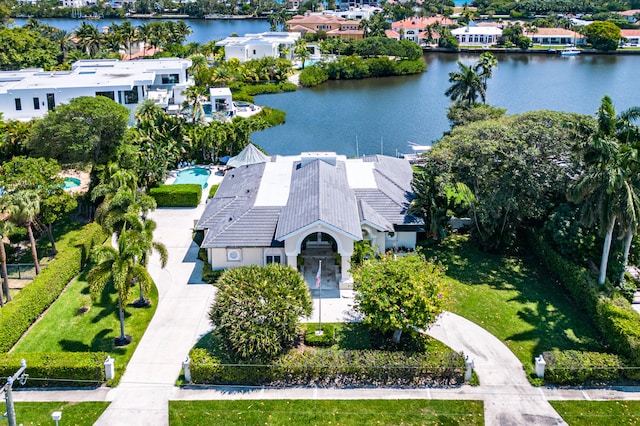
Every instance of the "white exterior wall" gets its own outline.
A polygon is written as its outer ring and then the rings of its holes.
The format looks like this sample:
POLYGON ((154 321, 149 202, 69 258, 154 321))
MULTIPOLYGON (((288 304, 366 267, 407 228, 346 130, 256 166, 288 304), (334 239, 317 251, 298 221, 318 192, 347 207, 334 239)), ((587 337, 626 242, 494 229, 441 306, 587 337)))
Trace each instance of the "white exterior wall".
POLYGON ((402 248, 400 247, 415 249, 416 245, 416 232, 395 232, 393 237, 391 237, 387 234, 385 242, 385 250, 392 250, 395 248, 402 248))
MULTIPOLYGON (((208 256, 212 269, 224 269, 252 265, 257 265, 264 266, 265 262, 264 254, 265 248, 258 247, 248 248, 233 248, 241 251, 242 256, 240 261, 227 261, 227 248, 208 248, 208 256)), ((282 252, 282 258, 284 264, 284 252, 282 252)))
POLYGON ((266 57, 279 57, 278 47, 273 45, 267 44, 250 44, 247 45, 245 54, 247 55, 246 60, 254 59, 258 59, 266 57))
POLYGON ((458 28, 451 31, 452 35, 456 37, 460 45, 491 45, 496 43, 502 34, 502 30, 492 27, 465 27, 463 28, 458 28))

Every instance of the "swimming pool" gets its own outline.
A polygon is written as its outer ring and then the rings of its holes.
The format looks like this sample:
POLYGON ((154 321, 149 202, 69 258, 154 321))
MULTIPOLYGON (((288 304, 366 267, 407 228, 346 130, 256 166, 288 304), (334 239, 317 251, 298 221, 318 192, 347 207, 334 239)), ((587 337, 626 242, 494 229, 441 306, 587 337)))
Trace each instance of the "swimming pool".
POLYGON ((69 177, 65 177, 64 180, 64 189, 69 189, 78 187, 81 183, 80 179, 69 177))
POLYGON ((207 187, 207 181, 211 173, 208 169, 201 167, 192 167, 178 172, 175 180, 172 184, 198 184, 205 188, 207 187))

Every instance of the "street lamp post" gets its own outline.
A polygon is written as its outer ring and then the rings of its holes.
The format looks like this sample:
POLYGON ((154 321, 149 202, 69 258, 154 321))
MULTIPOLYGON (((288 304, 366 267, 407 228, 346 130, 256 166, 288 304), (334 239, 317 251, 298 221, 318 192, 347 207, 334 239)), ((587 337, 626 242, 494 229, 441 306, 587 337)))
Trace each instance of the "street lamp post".
POLYGON ((18 380, 20 384, 25 384, 28 376, 27 374, 23 374, 27 366, 26 361, 22 359, 20 368, 14 375, 7 378, 7 383, 3 386, 2 390, 4 391, 7 410, 5 415, 8 420, 8 426, 16 426, 16 422, 15 409, 12 396, 12 386, 15 381, 18 380))

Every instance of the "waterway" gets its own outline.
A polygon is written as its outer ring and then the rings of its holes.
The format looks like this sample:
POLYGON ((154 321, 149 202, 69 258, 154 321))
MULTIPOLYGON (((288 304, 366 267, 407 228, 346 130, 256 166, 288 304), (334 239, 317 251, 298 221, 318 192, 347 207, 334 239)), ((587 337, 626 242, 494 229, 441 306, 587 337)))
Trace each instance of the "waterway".
MULTIPOLYGON (((290 93, 256 96, 256 103, 287 111, 286 124, 251 135, 253 141, 272 153, 293 154, 308 149, 335 151, 349 156, 378 153, 389 155, 408 152, 408 142, 428 145, 439 139, 450 127, 445 113, 451 102, 444 94, 449 85, 448 73, 457 69, 457 60, 469 65, 477 60, 477 56, 468 54, 429 53, 423 56, 429 68, 426 73, 416 76, 348 81, 328 82, 318 87, 290 93)), ((640 68, 640 56, 581 55, 576 57, 536 54, 501 54, 493 78, 488 82, 487 103, 507 109, 508 114, 542 109, 594 114, 605 94, 612 96, 618 111, 634 106, 639 106, 640 80, 637 73, 640 68)))
MULTIPOLYGON (((305 150, 328 150, 348 155, 380 153, 390 155, 407 152, 407 143, 430 144, 439 139, 450 128, 445 114, 450 102, 444 94, 448 86, 448 73, 457 69, 457 60, 469 65, 478 59, 476 55, 462 54, 429 53, 423 56, 428 68, 426 73, 415 76, 350 81, 328 82, 318 87, 289 93, 256 97, 256 103, 287 111, 287 124, 253 134, 251 139, 271 153, 292 154, 305 150)), ((576 57, 560 57, 555 55, 510 53, 498 55, 499 64, 488 84, 487 101, 492 105, 506 108, 508 114, 544 109, 594 114, 605 94, 611 95, 619 111, 634 106, 640 106, 639 55, 580 55, 576 57)), ((204 42, 225 37, 233 33, 243 34, 267 31, 270 24, 262 20, 187 20, 193 31, 188 41, 204 42)), ((42 21, 57 27, 70 30, 80 25, 81 20, 65 19, 48 19, 42 21)), ((88 21, 99 27, 108 26, 113 20, 88 21)), ((149 20, 129 20, 137 26, 149 20)), ((16 25, 23 25, 26 20, 16 20, 16 25)))

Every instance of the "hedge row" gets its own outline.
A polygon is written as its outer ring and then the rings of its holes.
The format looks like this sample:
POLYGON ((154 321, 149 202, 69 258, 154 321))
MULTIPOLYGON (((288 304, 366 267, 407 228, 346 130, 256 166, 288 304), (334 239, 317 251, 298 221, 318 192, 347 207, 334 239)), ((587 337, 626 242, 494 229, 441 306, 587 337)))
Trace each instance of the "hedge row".
POLYGON ((542 353, 546 363, 545 374, 544 378, 546 383, 562 385, 571 385, 587 383, 597 384, 598 383, 619 381, 628 378, 634 370, 626 370, 624 361, 617 355, 592 352, 584 352, 572 350, 562 351, 556 350, 542 353))
POLYGON ((421 353, 366 350, 315 350, 293 351, 279 358, 269 365, 223 364, 205 349, 199 348, 191 350, 191 371, 193 384, 275 385, 280 386, 313 385, 322 386, 407 386, 452 385, 461 384, 464 380, 465 363, 462 354, 449 351, 421 353))
POLYGON ((161 185, 150 190, 149 193, 156 201, 158 207, 197 207, 202 195, 202 187, 198 184, 177 184, 173 185, 161 185))
POLYGON ((611 290, 609 286, 598 286, 595 276, 587 271, 567 261, 560 255, 540 236, 530 233, 529 238, 531 245, 538 257, 546 266, 565 286, 579 305, 583 306, 591 316, 595 325, 608 344, 620 355, 628 359, 632 366, 640 367, 640 316, 623 297, 608 297, 611 290))
POLYGON ((25 359, 27 366, 26 372, 30 375, 24 387, 76 387, 99 386, 105 379, 103 363, 107 357, 107 353, 101 352, 65 352, 61 353, 41 353, 13 354, 4 358, 0 358, 0 377, 7 377, 13 375, 20 367, 20 360, 25 359), (63 378, 63 380, 46 380, 49 378, 63 378))
POLYGON ((68 234, 69 242, 30 284, 18 293, 11 302, 0 310, 0 354, 9 351, 26 331, 36 320, 58 297, 67 284, 79 273, 89 256, 93 246, 103 243, 107 237, 98 224, 94 223, 85 226, 81 229, 68 234))

